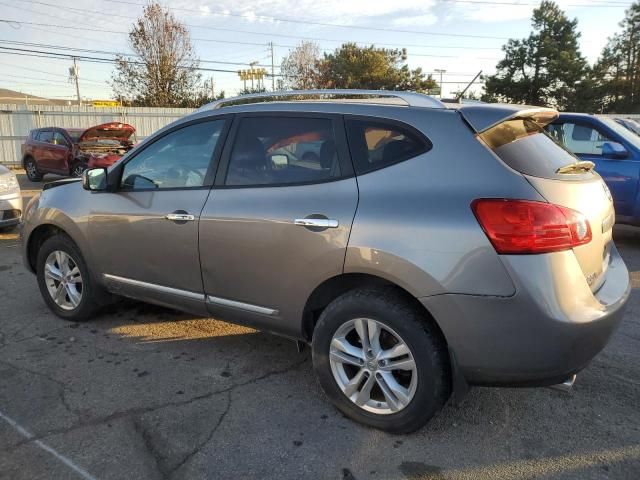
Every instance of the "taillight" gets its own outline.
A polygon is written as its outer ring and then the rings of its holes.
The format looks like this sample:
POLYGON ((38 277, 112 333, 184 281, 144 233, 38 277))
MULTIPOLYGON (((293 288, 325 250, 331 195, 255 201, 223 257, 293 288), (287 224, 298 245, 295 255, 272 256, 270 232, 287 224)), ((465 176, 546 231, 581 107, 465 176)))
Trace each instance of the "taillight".
POLYGON ((496 250, 500 254, 529 254, 553 252, 569 249, 590 242, 592 237, 590 224, 583 214, 569 208, 542 202, 523 200, 501 199, 478 199, 473 202, 471 207, 481 226, 496 250))

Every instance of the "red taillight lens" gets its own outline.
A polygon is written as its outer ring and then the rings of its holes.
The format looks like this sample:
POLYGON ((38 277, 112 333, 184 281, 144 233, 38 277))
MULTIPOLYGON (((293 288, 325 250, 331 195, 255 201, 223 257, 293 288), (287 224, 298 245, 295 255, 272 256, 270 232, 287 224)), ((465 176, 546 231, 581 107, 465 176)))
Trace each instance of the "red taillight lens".
POLYGON ((496 250, 500 254, 521 254, 544 253, 565 250, 590 242, 592 237, 590 224, 583 214, 571 209, 548 203, 523 200, 499 199, 478 199, 473 202, 471 207, 481 226, 496 250))

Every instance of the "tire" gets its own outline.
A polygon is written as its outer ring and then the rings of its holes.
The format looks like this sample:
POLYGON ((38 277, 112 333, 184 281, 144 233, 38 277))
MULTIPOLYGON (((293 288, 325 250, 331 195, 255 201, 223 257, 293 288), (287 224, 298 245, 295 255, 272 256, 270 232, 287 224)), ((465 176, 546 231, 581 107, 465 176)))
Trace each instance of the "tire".
POLYGON ((33 182, 38 182, 42 180, 43 174, 38 171, 37 165, 35 161, 32 157, 27 157, 24 162, 24 166, 26 174, 29 180, 33 182))
POLYGON ((69 174, 72 177, 78 178, 82 177, 82 173, 87 169, 87 167, 83 162, 75 160, 72 164, 69 174))
MULTIPOLYGON (((322 312, 314 331, 312 343, 313 366, 321 386, 331 402, 348 417, 360 423, 393 433, 409 433, 422 427, 441 409, 449 397, 451 390, 449 359, 446 346, 439 333, 421 311, 413 306, 395 290, 374 290, 362 289, 348 292, 335 300, 322 312), (364 352, 363 344, 357 326, 362 330, 364 323, 372 331, 379 329, 379 350, 372 341, 371 358, 364 355, 358 359, 359 367, 336 359, 335 355, 343 350, 346 341, 357 350, 346 348, 351 353, 364 352), (354 390, 347 383, 362 375, 360 387, 354 390), (370 397, 363 405, 356 404, 354 398, 358 399, 359 392, 363 392, 363 398, 370 397), (395 387, 395 395, 384 394, 383 386, 389 392, 391 387, 395 387), (353 392, 350 399, 342 388, 353 392), (393 369, 401 364, 404 368, 393 369), (412 364, 413 359, 413 370, 408 370, 412 364)), ((350 357, 349 363, 358 357, 350 357)))
POLYGON ((91 318, 100 306, 97 300, 99 293, 99 288, 95 283, 83 257, 75 243, 66 234, 57 234, 45 240, 37 254, 37 263, 36 270, 38 285, 43 299, 52 312, 61 318, 72 321, 85 321, 91 318), (60 287, 60 281, 56 282, 51 276, 45 275, 47 264, 53 262, 53 268, 58 268, 59 272, 69 271, 73 273, 75 266, 80 277, 80 284, 71 281, 72 277, 77 279, 77 275, 68 275, 69 281, 65 281, 66 286, 60 287), (51 284, 55 290, 61 292, 58 303, 53 297, 51 291, 51 284), (65 254, 71 261, 59 261, 65 254), (62 269, 59 264, 63 263, 62 269))

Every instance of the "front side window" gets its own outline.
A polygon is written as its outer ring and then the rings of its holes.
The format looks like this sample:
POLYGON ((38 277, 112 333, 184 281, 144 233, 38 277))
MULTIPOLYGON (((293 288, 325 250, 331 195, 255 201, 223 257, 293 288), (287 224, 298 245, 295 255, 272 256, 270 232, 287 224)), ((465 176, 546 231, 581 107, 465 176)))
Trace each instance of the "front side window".
POLYGON ((575 154, 598 155, 602 155, 602 145, 606 142, 612 141, 607 136, 591 125, 570 122, 550 124, 546 127, 547 131, 560 143, 565 146, 568 150, 575 154))
POLYGON ((390 122, 365 120, 347 119, 346 123, 349 145, 357 175, 361 174, 391 165, 417 156, 431 149, 431 144, 428 140, 409 129, 390 122))
POLYGON ((166 135, 146 147, 131 159, 124 167, 121 182, 121 188, 127 190, 137 190, 179 188, 195 188, 204 186, 206 175, 212 160, 213 154, 220 137, 224 124, 224 120, 217 120, 189 125, 166 135))
POLYGON ((53 132, 50 130, 43 130, 45 131, 40 131, 37 138, 37 141, 45 143, 53 143, 53 132))
POLYGON ((53 143, 57 145, 64 146, 69 146, 67 141, 63 134, 62 134, 58 132, 54 132, 53 143))
POLYGON ((332 120, 323 118, 263 117, 242 118, 237 131, 230 157, 228 170, 225 184, 230 186, 279 185, 327 181, 341 176, 332 120))

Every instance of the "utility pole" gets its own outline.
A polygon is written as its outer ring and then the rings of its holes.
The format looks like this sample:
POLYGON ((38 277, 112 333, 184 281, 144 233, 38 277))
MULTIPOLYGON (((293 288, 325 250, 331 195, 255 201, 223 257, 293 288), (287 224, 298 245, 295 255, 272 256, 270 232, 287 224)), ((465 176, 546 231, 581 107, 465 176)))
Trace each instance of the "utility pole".
POLYGON ((76 90, 78 106, 81 106, 81 99, 79 87, 79 68, 77 64, 77 58, 73 56, 73 67, 70 68, 69 71, 71 79, 75 81, 76 90))
POLYGON ((212 99, 215 99, 215 93, 214 82, 213 75, 210 80, 211 84, 211 93, 212 99))
POLYGON ((443 98, 443 74, 447 72, 446 71, 445 69, 434 69, 434 72, 439 73, 440 73, 440 98, 443 98))
POLYGON ((275 79, 274 58, 274 46, 272 41, 268 44, 270 45, 271 53, 271 66, 272 86, 272 91, 275 91, 275 79))

